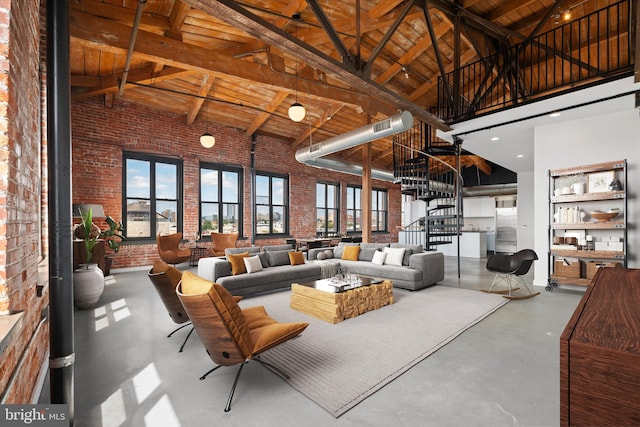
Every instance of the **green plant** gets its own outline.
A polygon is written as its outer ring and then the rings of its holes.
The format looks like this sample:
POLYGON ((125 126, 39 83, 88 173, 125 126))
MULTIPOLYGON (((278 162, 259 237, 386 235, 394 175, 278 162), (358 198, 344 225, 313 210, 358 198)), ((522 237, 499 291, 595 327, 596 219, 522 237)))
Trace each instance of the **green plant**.
POLYGON ((124 227, 122 222, 116 222, 111 216, 107 216, 105 220, 108 225, 109 225, 109 229, 102 231, 100 236, 106 240, 108 245, 110 249, 117 253, 119 250, 119 246, 121 241, 126 239, 124 232, 124 227))
POLYGON ((81 212, 81 225, 84 230, 84 245, 86 253, 86 263, 85 268, 88 269, 93 256, 93 250, 98 241, 98 237, 91 237, 93 225, 92 218, 92 210, 91 208, 85 213, 81 212))

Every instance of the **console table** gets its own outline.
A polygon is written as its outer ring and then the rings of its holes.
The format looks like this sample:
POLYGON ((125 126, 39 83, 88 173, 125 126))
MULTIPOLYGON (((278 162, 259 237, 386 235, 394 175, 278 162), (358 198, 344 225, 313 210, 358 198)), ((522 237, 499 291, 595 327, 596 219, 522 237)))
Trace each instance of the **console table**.
POLYGON ((560 426, 579 426, 640 425, 640 308, 640 269, 600 268, 597 272, 560 338, 560 426))

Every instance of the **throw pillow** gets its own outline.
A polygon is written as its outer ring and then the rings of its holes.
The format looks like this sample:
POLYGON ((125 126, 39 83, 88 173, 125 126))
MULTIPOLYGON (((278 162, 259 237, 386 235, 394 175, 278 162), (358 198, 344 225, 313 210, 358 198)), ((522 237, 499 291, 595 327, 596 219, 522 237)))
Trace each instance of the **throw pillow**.
POLYGON ((382 265, 383 265, 386 257, 386 253, 381 251, 376 251, 371 261, 373 264, 382 265))
POLYGON ((345 246, 343 250, 342 258, 340 259, 347 260, 357 261, 360 250, 360 246, 345 246))
POLYGON ((268 256, 266 252, 259 252, 258 255, 261 262, 263 268, 265 268, 269 267, 269 263, 268 256))
POLYGON ((305 264, 304 254, 303 253, 298 251, 299 252, 291 251, 293 252, 288 252, 290 263, 293 266, 298 265, 305 264))
POLYGON ((247 252, 250 254, 256 254, 260 252, 260 247, 258 246, 251 246, 247 247, 227 248, 225 250, 225 256, 227 256, 231 254, 238 254, 242 253, 247 252))
POLYGON ((246 272, 246 270, 243 258, 248 257, 249 253, 245 251, 244 253, 234 254, 227 254, 227 258, 231 265, 232 275, 236 275, 241 274, 246 272))
POLYGON ((257 272, 262 270, 262 265, 259 255, 254 255, 256 256, 251 256, 243 258, 243 259, 247 273, 252 273, 257 272))
POLYGON ((409 262, 411 255, 415 252, 411 249, 405 248, 405 252, 403 258, 402 265, 404 266, 408 266, 409 264, 409 262))
POLYGON ((333 258, 334 255, 333 250, 329 249, 327 249, 323 251, 324 254, 326 259, 333 258))
POLYGON ((361 248, 359 252, 358 260, 363 261, 372 261, 372 259, 375 253, 380 251, 375 248, 361 248))
POLYGON ((270 267, 285 265, 290 265, 289 254, 290 250, 288 251, 271 251, 267 252, 270 267))
POLYGON ((384 248, 384 251, 386 254, 384 262, 384 265, 402 266, 403 259, 405 250, 404 248, 384 248))
POLYGON ((203 294, 208 292, 211 287, 213 283, 195 274, 188 271, 185 271, 182 275, 182 281, 181 286, 182 294, 189 295, 203 294))
POLYGON ((325 260, 327 258, 325 252, 319 252, 321 253, 317 253, 316 258, 318 260, 325 260))

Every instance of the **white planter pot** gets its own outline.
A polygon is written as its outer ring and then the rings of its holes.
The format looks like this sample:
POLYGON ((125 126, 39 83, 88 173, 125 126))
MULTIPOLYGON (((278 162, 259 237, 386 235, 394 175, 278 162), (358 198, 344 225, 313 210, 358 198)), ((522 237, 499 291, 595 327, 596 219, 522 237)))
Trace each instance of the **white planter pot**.
POLYGON ((73 274, 74 300, 76 307, 80 309, 86 309, 93 308, 102 294, 104 289, 104 274, 97 264, 89 264, 88 267, 85 265, 81 265, 79 269, 75 270, 73 274))

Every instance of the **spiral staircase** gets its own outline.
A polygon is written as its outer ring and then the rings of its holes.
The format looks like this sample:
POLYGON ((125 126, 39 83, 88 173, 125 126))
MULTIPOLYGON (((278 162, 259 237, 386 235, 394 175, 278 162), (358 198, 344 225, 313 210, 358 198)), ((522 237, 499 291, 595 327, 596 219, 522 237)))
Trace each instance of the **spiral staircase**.
POLYGON ((449 244, 460 235, 462 223, 462 194, 463 182, 460 173, 460 145, 437 141, 435 137, 435 130, 423 122, 417 122, 412 129, 395 135, 393 140, 394 174, 395 181, 401 184, 403 193, 412 195, 413 199, 423 202, 418 204, 423 210, 413 222, 402 227, 400 233, 407 244, 422 244, 426 250, 435 250, 437 245, 449 244))

